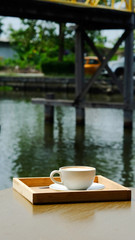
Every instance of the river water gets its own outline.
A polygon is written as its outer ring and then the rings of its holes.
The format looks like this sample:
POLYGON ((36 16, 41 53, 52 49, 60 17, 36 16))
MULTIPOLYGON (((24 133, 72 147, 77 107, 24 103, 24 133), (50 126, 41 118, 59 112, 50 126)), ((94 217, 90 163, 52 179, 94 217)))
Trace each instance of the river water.
MULTIPOLYGON (((87 165, 96 167, 97 174, 100 174, 126 186, 135 186, 135 127, 133 127, 133 131, 125 130, 123 128, 123 110, 107 109, 91 109, 86 108, 86 112, 85 127, 76 127, 75 122, 75 111, 73 107, 55 107, 55 114, 54 125, 46 125, 44 122, 44 109, 43 105, 32 104, 31 99, 32 95, 27 96, 22 93, 9 94, 5 94, 1 94, 0 109, 0 123, 1 127, 0 134, 0 189, 8 188, 12 186, 12 177, 23 177, 48 176, 52 170, 57 169, 61 166, 70 165, 87 165)), ((118 100, 116 96, 111 97, 105 96, 104 98, 108 100, 118 100)), ((71 98, 71 95, 67 95, 62 98, 71 98)), ((40 97, 40 93, 37 93, 38 97, 40 97)))

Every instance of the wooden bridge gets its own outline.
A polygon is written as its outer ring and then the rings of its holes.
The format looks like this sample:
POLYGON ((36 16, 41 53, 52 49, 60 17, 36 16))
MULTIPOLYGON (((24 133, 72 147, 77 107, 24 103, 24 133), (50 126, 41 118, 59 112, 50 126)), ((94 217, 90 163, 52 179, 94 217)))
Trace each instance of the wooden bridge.
MULTIPOLYGON (((90 103, 89 106, 108 107, 124 108, 124 127, 132 127, 132 119, 134 106, 133 85, 133 31, 135 27, 135 16, 133 2, 132 0, 122 0, 119 2, 104 0, 52 0, 48 1, 42 0, 25 0, 21 1, 17 0, 4 0, 0 6, 0 15, 34 19, 41 19, 53 21, 60 23, 74 23, 76 35, 75 42, 75 52, 76 56, 75 69, 75 74, 76 84, 75 97, 74 101, 68 103, 66 100, 65 105, 76 106, 76 124, 84 124, 85 118, 84 110, 86 105, 85 102, 85 97, 94 81, 105 67, 112 79, 112 82, 116 84, 123 97, 123 104, 114 104, 112 105, 104 103, 90 103), (101 56, 91 39, 87 36, 86 30, 102 30, 105 29, 124 29, 123 33, 105 58, 101 56), (83 50, 84 42, 86 42, 98 57, 102 63, 95 74, 94 74, 86 85, 84 81, 83 56, 84 54, 83 50), (124 40, 125 42, 125 69, 124 73, 123 86, 120 86, 118 80, 107 64, 119 47, 124 40)), ((55 105, 64 104, 65 103, 58 100, 45 100, 44 98, 42 102, 40 98, 39 102, 44 104, 51 109, 47 110, 47 111, 52 114, 52 107, 55 105)), ((38 100, 34 98, 33 102, 38 102, 38 100)))

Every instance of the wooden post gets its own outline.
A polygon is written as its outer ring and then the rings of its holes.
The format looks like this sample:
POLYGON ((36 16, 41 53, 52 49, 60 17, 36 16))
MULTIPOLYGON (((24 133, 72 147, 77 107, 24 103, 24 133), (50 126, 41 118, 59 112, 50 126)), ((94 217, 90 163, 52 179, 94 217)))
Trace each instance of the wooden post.
MULTIPOLYGON (((54 106, 46 105, 45 106, 45 122, 53 123, 54 121, 54 106)), ((54 99, 54 94, 52 93, 48 93, 46 96, 47 99, 54 99)))
MULTIPOLYGON (((81 27, 79 25, 76 29, 75 47, 75 54, 76 58, 75 63, 75 94, 76 98, 82 91, 84 86, 84 64, 83 47, 83 32, 81 27)), ((76 124, 79 125, 84 125, 85 121, 85 112, 84 108, 79 107, 79 104, 76 108, 76 124)))
POLYGON ((85 144, 84 146, 85 138, 85 127, 80 125, 76 125, 75 143, 74 148, 75 151, 74 162, 75 165, 83 165, 84 159, 84 152, 85 144))
POLYGON ((132 28, 129 34, 126 39, 125 44, 125 64, 124 81, 124 127, 127 128, 132 128, 133 122, 133 30, 132 28))

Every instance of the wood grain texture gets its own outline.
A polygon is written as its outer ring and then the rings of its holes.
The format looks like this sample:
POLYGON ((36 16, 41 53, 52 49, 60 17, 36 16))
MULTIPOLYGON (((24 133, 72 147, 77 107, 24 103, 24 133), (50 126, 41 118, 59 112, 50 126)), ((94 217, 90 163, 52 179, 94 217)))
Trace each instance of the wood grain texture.
MULTIPOLYGON (((29 178, 14 178, 13 181, 13 188, 33 204, 57 203, 64 203, 85 202, 91 202, 112 201, 116 201, 131 200, 131 190, 117 183, 102 176, 98 175, 97 177, 96 175, 94 182, 104 184, 105 188, 100 190, 82 190, 76 191, 72 190, 68 191, 59 191, 50 189, 49 186, 52 182, 49 177, 29 178), (40 188, 44 186, 48 187, 46 188, 40 188)), ((59 177, 55 179, 59 180, 59 177)))

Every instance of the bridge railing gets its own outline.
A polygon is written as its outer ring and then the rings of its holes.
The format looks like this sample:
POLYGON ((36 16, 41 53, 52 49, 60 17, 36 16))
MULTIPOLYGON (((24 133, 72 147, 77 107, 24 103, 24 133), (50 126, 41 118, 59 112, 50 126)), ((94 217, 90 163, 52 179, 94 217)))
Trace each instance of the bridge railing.
POLYGON ((92 7, 99 7, 110 8, 116 10, 129 11, 131 11, 129 12, 134 11, 134 6, 133 8, 134 2, 135 0, 119 0, 121 1, 117 0, 50 0, 48 1, 54 2, 58 2, 60 3, 81 5, 89 7, 89 6, 92 7))

